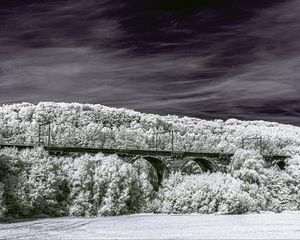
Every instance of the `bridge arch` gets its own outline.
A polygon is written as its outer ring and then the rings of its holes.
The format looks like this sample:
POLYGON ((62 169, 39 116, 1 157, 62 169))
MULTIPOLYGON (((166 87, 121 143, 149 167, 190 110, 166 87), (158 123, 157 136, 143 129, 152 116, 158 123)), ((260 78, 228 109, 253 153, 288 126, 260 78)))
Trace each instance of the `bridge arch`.
POLYGON ((179 169, 181 170, 190 162, 195 162, 200 168, 202 172, 202 173, 209 172, 214 172, 218 170, 218 166, 211 160, 203 158, 196 158, 192 159, 189 159, 183 162, 179 169))
POLYGON ((137 156, 128 162, 133 163, 140 159, 143 159, 150 163, 152 165, 156 172, 157 178, 157 185, 155 184, 153 184, 154 189, 157 191, 164 177, 168 176, 171 171, 172 171, 172 167, 168 161, 161 157, 155 156, 137 156))
POLYGON ((284 160, 280 160, 282 161, 278 161, 274 164, 280 169, 278 170, 284 170, 286 166, 286 164, 284 160))

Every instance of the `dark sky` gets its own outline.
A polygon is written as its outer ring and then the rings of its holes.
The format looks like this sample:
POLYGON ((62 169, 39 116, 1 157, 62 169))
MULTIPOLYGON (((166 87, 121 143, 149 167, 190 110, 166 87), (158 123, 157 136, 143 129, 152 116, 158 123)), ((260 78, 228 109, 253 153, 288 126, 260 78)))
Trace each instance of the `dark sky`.
POLYGON ((125 1, 113 0, 109 1, 93 0, 0 0, 0 103, 54 101, 99 103, 110 106, 125 107, 145 112, 184 115, 208 119, 217 118, 262 119, 300 125, 300 0, 294 0, 161 0, 129 0, 125 1))

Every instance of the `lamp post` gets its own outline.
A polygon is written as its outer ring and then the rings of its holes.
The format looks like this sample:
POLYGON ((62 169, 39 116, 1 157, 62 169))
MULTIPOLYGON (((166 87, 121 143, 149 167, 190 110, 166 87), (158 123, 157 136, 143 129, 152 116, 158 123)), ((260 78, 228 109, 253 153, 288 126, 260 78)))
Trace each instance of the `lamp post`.
POLYGON ((41 141, 41 136, 42 134, 41 135, 42 128, 43 126, 48 125, 48 140, 47 144, 49 148, 50 144, 50 137, 51 129, 50 122, 45 122, 47 123, 40 123, 38 129, 38 143, 41 144, 42 144, 41 141))

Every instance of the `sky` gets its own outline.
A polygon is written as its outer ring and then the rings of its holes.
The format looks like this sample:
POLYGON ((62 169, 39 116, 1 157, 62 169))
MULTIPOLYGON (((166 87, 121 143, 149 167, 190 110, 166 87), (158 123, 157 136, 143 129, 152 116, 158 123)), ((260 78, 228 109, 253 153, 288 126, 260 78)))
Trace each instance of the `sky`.
POLYGON ((171 114, 209 119, 222 119, 235 118, 249 120, 259 119, 300 125, 300 54, 300 0, 294 0, 111 0, 0 0, 0 104, 23 102, 37 103, 41 101, 97 103, 115 107, 124 107, 148 113, 171 114))

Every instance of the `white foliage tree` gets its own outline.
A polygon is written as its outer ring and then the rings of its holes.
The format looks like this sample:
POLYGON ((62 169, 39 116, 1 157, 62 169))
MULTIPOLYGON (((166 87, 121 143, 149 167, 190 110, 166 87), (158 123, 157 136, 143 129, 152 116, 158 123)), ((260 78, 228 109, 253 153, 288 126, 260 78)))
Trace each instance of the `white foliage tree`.
MULTIPOLYGON (((50 142, 57 145, 114 148, 155 149, 155 131, 168 131, 158 137, 158 150, 171 150, 170 130, 174 131, 175 151, 199 151, 234 153, 230 175, 216 174, 197 176, 183 176, 175 174, 165 181, 162 190, 156 195, 150 183, 153 178, 151 168, 139 161, 133 166, 124 162, 115 156, 108 157, 100 154, 95 156, 52 157, 41 149, 19 151, 15 149, 1 149, 0 153, 5 156, 0 162, 5 167, 0 182, 0 206, 4 206, 2 213, 24 216, 36 214, 92 216, 99 215, 114 215, 145 211, 178 212, 189 213, 193 212, 210 213, 214 212, 225 213, 237 213, 266 210, 278 211, 299 209, 299 180, 300 128, 289 125, 259 121, 240 121, 235 119, 207 121, 188 117, 164 116, 139 113, 131 110, 111 108, 99 105, 71 103, 72 104, 46 102, 35 105, 28 103, 5 105, 0 106, 0 138, 2 142, 19 143, 38 143, 38 126, 42 123, 51 122, 50 142), (261 144, 263 154, 286 154, 293 157, 286 162, 286 170, 266 169, 264 159, 259 152, 261 144), (245 139, 261 139, 261 143, 254 141, 248 143, 245 139), (248 150, 241 150, 243 140, 248 150)), ((43 138, 47 138, 47 128, 42 131, 43 138)))
POLYGON ((236 214, 248 212, 252 207, 252 200, 249 194, 242 191, 242 182, 228 175, 220 173, 187 176, 183 176, 178 173, 176 173, 169 178, 164 184, 160 192, 160 201, 157 203, 158 211, 170 213, 209 213, 232 214, 236 214))

